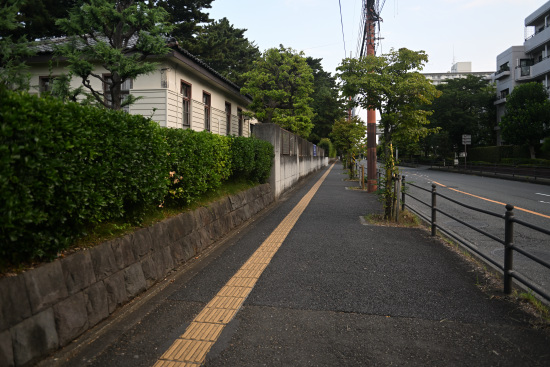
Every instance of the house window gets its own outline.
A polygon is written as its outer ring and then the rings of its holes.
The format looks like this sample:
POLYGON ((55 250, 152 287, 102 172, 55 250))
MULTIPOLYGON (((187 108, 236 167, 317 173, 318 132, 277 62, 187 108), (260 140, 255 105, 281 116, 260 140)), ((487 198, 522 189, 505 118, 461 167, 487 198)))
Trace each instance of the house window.
POLYGON ((206 131, 211 131, 211 96, 208 92, 203 92, 204 115, 204 127, 206 131))
POLYGON ((506 98, 509 94, 509 90, 508 88, 503 90, 500 93, 500 99, 502 99, 506 98))
POLYGON ((43 76, 39 77, 39 91, 41 94, 44 93, 51 93, 54 80, 58 76, 54 76, 42 77, 43 76))
MULTIPOLYGON (((111 74, 104 74, 103 76, 105 80, 103 84, 103 89, 105 101, 106 101, 108 106, 112 105, 110 90, 111 84, 112 86, 111 79, 111 74)), ((121 85, 121 96, 120 94, 121 103, 125 101, 128 98, 130 90, 133 88, 133 79, 126 79, 121 85)), ((121 109, 129 113, 129 106, 127 105, 121 109)))
POLYGON ((182 99, 183 114, 182 119, 182 123, 184 127, 190 127, 191 117, 190 111, 191 103, 191 85, 187 83, 182 81, 181 84, 181 91, 180 91, 183 96, 182 99))
POLYGON ((226 102, 225 104, 226 122, 226 135, 229 136, 231 132, 231 103, 226 102))
POLYGON ((243 136, 243 112, 241 108, 238 108, 238 134, 239 136, 243 136))

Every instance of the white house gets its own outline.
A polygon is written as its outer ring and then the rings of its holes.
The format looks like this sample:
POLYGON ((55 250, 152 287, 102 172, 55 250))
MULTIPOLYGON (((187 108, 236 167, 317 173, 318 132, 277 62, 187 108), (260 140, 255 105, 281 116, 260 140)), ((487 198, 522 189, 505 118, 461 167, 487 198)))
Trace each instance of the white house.
MULTIPOLYGON (((198 131, 207 130, 220 135, 250 136, 250 125, 258 122, 242 115, 251 102, 251 98, 240 93, 240 87, 222 76, 206 64, 173 42, 171 46, 171 51, 168 55, 157 58, 158 66, 153 73, 140 76, 134 80, 127 80, 122 89, 141 99, 126 108, 127 112, 150 117, 164 127, 191 129, 198 131)), ((60 74, 67 73, 66 65, 57 62, 50 68, 52 50, 51 43, 39 47, 39 54, 28 61, 31 74, 31 84, 36 92, 48 91, 51 80, 60 74)), ((102 90, 101 81, 95 78, 89 78, 95 90, 102 90)), ((81 85, 81 79, 73 78, 70 85, 75 88, 81 85)), ((98 66, 96 73, 102 73, 107 77, 109 72, 98 66)))

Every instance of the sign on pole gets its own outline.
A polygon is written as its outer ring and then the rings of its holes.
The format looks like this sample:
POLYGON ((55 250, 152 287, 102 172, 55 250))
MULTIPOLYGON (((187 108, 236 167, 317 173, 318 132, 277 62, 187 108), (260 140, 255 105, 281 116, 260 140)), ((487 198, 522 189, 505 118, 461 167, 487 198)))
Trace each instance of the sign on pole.
MULTIPOLYGON (((463 134, 462 137, 462 142, 464 145, 464 165, 466 170, 466 155, 467 157, 466 147, 467 145, 471 145, 471 135, 465 134, 463 134)), ((462 156, 462 153, 461 154, 462 156)))

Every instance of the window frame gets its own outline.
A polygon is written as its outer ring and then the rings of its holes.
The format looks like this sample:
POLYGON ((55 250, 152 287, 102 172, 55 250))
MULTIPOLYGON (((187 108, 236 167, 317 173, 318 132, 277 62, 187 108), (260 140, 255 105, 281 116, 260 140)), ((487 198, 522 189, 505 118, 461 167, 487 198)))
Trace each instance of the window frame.
MULTIPOLYGON (((126 96, 129 96, 130 92, 133 88, 133 79, 129 79, 131 78, 125 80, 125 82, 121 84, 121 103, 123 102, 126 96), (130 82, 129 89, 123 89, 124 84, 126 83, 130 82)), ((102 82, 102 87, 104 96, 104 100, 108 106, 112 105, 112 101, 109 100, 108 97, 110 94, 107 88, 108 84, 104 82, 102 82)), ((110 78, 112 74, 108 73, 103 73, 102 76, 104 80, 110 78)), ((122 111, 129 112, 129 104, 128 106, 122 107, 122 111)))
POLYGON ((239 135, 237 136, 243 136, 244 128, 243 129, 244 122, 243 109, 240 107, 237 108, 238 122, 238 131, 239 135))
POLYGON ((230 136, 231 132, 231 125, 232 111, 232 107, 231 103, 226 101, 225 104, 226 124, 226 135, 229 136, 230 136))
POLYGON ((203 96, 202 100, 204 107, 204 129, 207 131, 211 131, 211 94, 208 92, 203 90, 203 96))
POLYGON ((192 84, 182 79, 181 78, 180 85, 180 92, 182 95, 182 126, 184 127, 191 128, 191 117, 192 95, 192 84), (184 85, 189 88, 189 95, 187 96, 183 93, 183 89, 184 85), (187 118, 188 122, 186 125, 185 121, 185 118, 184 118, 187 113, 187 118), (187 112, 185 107, 187 104, 187 112))

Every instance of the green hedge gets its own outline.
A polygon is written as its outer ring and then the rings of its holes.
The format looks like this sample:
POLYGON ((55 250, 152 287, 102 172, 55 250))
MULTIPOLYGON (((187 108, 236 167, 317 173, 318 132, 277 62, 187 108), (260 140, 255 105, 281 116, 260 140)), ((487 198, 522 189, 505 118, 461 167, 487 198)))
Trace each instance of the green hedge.
POLYGON ((59 250, 64 248, 77 236, 81 234, 85 225, 123 217, 138 220, 149 206, 159 204, 163 199, 166 188, 165 170, 166 144, 159 132, 158 125, 142 117, 70 103, 66 104, 51 98, 43 98, 0 90, 0 223, 1 238, 0 257, 10 262, 28 259, 54 256, 59 250))
POLYGON ((500 163, 503 159, 510 158, 520 159, 525 158, 530 158, 529 150, 527 146, 520 146, 505 145, 501 146, 477 147, 468 149, 468 160, 475 161, 484 161, 492 163, 500 163))
POLYGON ((191 202, 207 191, 218 187, 230 177, 242 177, 253 181, 266 182, 271 169, 273 148, 269 143, 255 139, 224 137, 205 132, 198 133, 190 130, 160 128, 157 123, 141 116, 70 103, 64 104, 58 100, 0 90, 0 208, 0 262, 16 263, 24 260, 53 257, 79 236, 88 225, 116 219, 138 222, 148 210, 158 207, 163 201, 184 204, 191 202))

